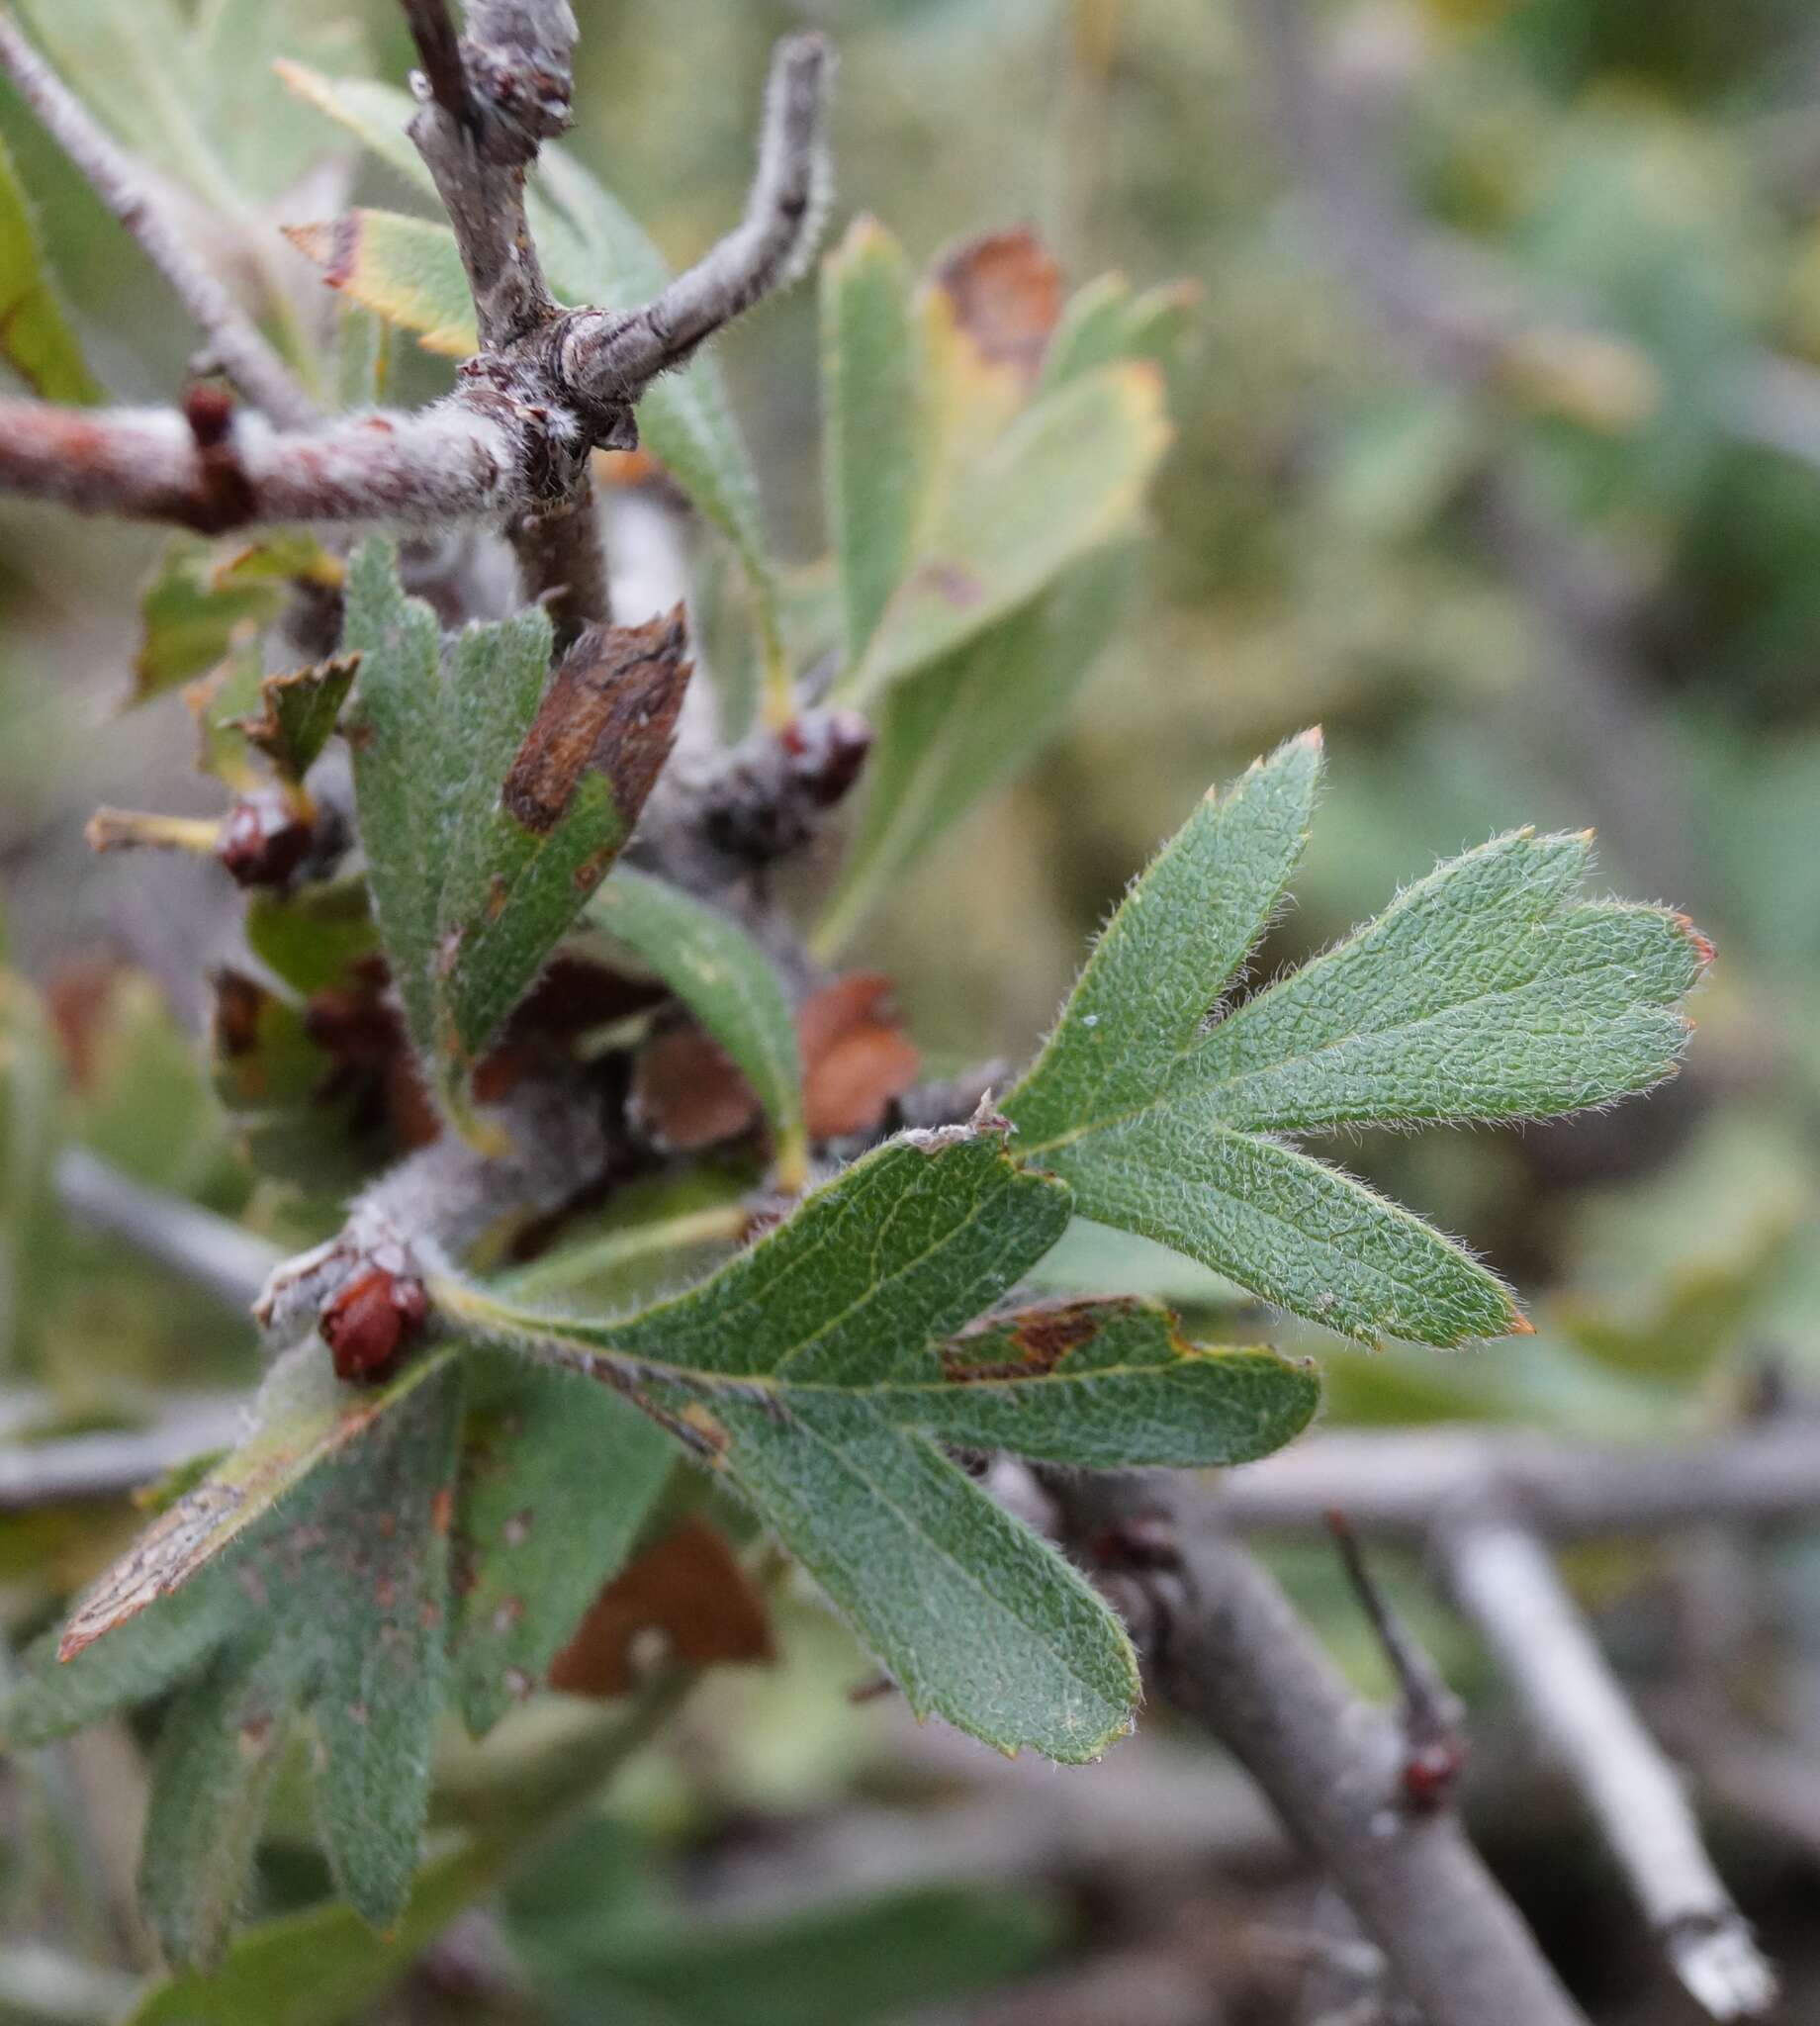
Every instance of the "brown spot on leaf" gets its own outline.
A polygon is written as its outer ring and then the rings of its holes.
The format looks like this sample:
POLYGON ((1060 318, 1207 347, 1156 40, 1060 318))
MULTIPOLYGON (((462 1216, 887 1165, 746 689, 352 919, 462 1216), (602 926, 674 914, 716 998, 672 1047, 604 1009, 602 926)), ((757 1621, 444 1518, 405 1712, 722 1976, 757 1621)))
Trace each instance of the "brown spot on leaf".
POLYGON ((453 1508, 453 1494, 447 1486, 438 1487, 432 1498, 429 1510, 429 1520, 431 1530, 439 1536, 447 1536, 451 1528, 453 1508))
POLYGON ((956 1383, 1026 1379, 1049 1374, 1067 1354, 1089 1340, 1109 1322, 1109 1312, 1129 1305, 1099 1300, 1039 1305, 1006 1319, 980 1324, 944 1348, 942 1355, 944 1378, 956 1383), (969 1355, 969 1346, 986 1344, 1009 1355, 981 1361, 969 1355))
POLYGON ((355 267, 361 228, 358 214, 350 214, 333 221, 282 226, 281 230, 294 246, 321 270, 326 285, 338 290, 345 286, 355 267))
POLYGON ((936 282, 952 299, 956 321, 987 360, 1014 365, 1025 378, 1034 380, 1060 313, 1063 283, 1057 263, 1032 229, 1016 228, 970 239, 946 256, 936 268, 936 282))
POLYGON ((549 1685, 566 1693, 605 1698, 623 1694, 636 1684, 636 1646, 655 1631, 678 1660, 696 1666, 769 1662, 775 1656, 767 1607, 722 1535, 700 1516, 691 1516, 642 1554, 605 1587, 550 1669, 549 1685))
POLYGON ((586 772, 597 772, 607 780, 625 829, 630 830, 674 742, 677 718, 692 667, 683 657, 685 637, 682 604, 639 627, 587 629, 559 666, 501 787, 501 800, 508 813, 533 834, 544 835, 557 827, 586 772))

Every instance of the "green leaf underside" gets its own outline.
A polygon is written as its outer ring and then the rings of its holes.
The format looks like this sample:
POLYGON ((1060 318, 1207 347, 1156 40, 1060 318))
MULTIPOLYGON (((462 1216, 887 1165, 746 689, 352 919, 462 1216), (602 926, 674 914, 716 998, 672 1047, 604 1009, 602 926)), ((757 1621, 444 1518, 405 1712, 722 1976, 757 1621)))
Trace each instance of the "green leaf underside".
POLYGON ((49 274, 33 214, 9 148, 0 138, 0 356, 23 377, 36 395, 45 400, 89 405, 104 398, 104 391, 89 370, 49 274))
POLYGON ((598 890, 590 905, 589 919, 650 967, 690 1010, 742 1073, 760 1099, 776 1139, 780 1163, 788 1150, 800 1148, 804 1134, 799 1054, 793 1017, 774 969, 758 945, 730 917, 662 880, 622 866, 598 890))
POLYGON ((821 298, 823 398, 825 410, 827 505, 841 584, 849 666, 862 657, 908 563, 921 488, 919 342, 910 266, 897 241, 871 219, 857 219, 843 243, 824 263, 821 298))
POLYGON ((1304 737, 1252 769, 1226 797, 1205 801, 1114 914, 1038 1062, 1004 1107, 1019 1130, 1018 1156, 1066 1178, 1082 1214, 1168 1243, 1291 1311, 1367 1340, 1387 1334, 1445 1346, 1520 1326, 1502 1283, 1424 1222, 1273 1136, 1337 1125, 1556 1115, 1647 1087, 1671 1072, 1687 1028, 1677 1004, 1699 976, 1706 953, 1684 919, 1659 909, 1573 900, 1591 849, 1588 837, 1504 836, 1443 865, 1342 944, 1207 1025, 1208 1016, 1267 923, 1298 859, 1320 774, 1319 742, 1304 737))
POLYGON ((463 1908, 495 1886, 500 1869, 500 1852, 488 1845, 466 1845, 435 1859, 417 1875, 403 1912, 385 1934, 378 1933, 347 1906, 327 1901, 259 1924, 242 1935, 217 1973, 175 1975, 154 1984, 129 2016, 126 2026, 335 2026, 360 2015, 406 1974, 426 1945, 463 1908))
POLYGON ((815 940, 822 951, 840 948, 872 908, 894 889, 922 854, 990 792, 1019 772, 1055 734, 1127 608, 1140 547, 1128 541, 1091 554, 1051 590, 880 697, 875 711, 876 739, 866 767, 864 804, 841 882, 815 940))
POLYGON ((466 1289, 439 1293, 458 1328, 608 1374, 699 1441, 889 1668, 918 1711, 934 1710, 1003 1750, 1028 1745, 1064 1761, 1091 1758, 1127 1725, 1135 1688, 1129 1647, 1100 1603, 1065 1564, 942 1454, 936 1441, 1008 1447, 1064 1462, 1228 1461, 1277 1445, 1305 1423, 1316 1399, 1312 1376, 1263 1352, 1204 1352, 1180 1342, 1164 1313, 1136 1303, 1036 1312, 943 1349, 959 1329, 1006 1294, 1055 1242, 1069 1217, 1068 1193, 1050 1178, 1020 1172, 994 1139, 966 1135, 887 1144, 807 1199, 793 1220, 687 1294, 615 1324, 585 1323, 514 1310, 466 1289))
POLYGON ((480 1736, 540 1682, 605 1580, 625 1561, 671 1467, 675 1448, 651 1422, 608 1390, 500 1352, 473 1347, 463 1352, 467 1384, 455 1549, 459 1576, 454 1646, 455 1687, 464 1722, 480 1736))
POLYGON ((163 1943, 174 1959, 214 1961, 224 1944, 269 1769, 270 1731, 305 1711, 317 1735, 317 1812, 335 1883, 363 1917, 380 1925, 395 1917, 410 1888, 426 1809, 433 1728, 447 1660, 447 1523, 437 1524, 437 1504, 453 1473, 460 1384, 446 1360, 439 1360, 365 1429, 361 1443, 328 1455, 290 1498, 175 1594, 59 1665, 51 1642, 34 1648, 6 1704, 5 1733, 13 1745, 43 1741, 187 1678, 166 1724, 142 1868, 163 1943), (221 1826, 221 1845, 199 1870, 212 1812, 221 1826))
POLYGON ((451 1691, 477 1733, 539 1684, 589 1603, 624 1560, 662 1485, 674 1452, 659 1430, 606 1389, 486 1350, 430 1349, 384 1389, 352 1389, 334 1380, 325 1348, 313 1340, 283 1358, 263 1389, 249 1441, 169 1510, 101 1589, 106 1633, 59 1663, 53 1639, 33 1649, 0 1722, 9 1745, 38 1744, 183 1682, 160 1740, 143 1873, 147 1906, 173 1961, 209 1963, 221 1954, 257 1831, 263 1796, 288 1721, 307 1713, 318 1738, 318 1816, 337 1883, 364 1918, 383 1925, 397 1914, 416 1863, 436 1715, 451 1691))
POLYGON ((1108 543, 1128 541, 1137 531, 1143 490, 1168 441, 1159 377, 1149 365, 1126 360, 1069 382, 1023 412, 948 493, 906 579, 893 592, 861 661, 839 680, 837 695, 867 704, 891 685, 942 659, 1021 607, 1075 564, 1108 543))
POLYGON ((356 554, 349 569, 345 646, 363 655, 349 724, 358 804, 376 912, 412 1039, 451 1117, 465 1117, 467 1072, 533 980, 617 851, 626 831, 609 783, 597 771, 585 772, 557 822, 534 832, 503 808, 500 791, 537 708, 550 661, 551 626, 540 607, 463 630, 442 666, 436 621, 426 605, 404 595, 390 545, 371 541, 356 554))
MULTIPOLYGON (((757 476, 712 353, 703 350, 683 368, 653 383, 638 405, 640 435, 711 523, 730 541, 749 577, 768 638, 775 633, 776 585, 766 537, 757 476)), ((587 170, 556 146, 544 147, 527 199, 527 217, 554 292, 566 304, 620 309, 650 299, 671 279, 662 255, 637 222, 587 170)), ((290 65, 285 79, 299 96, 351 133, 420 191, 433 195, 433 186, 404 130, 416 108, 407 93, 362 79, 331 79, 301 65, 290 65)), ((450 308, 470 301, 453 235, 445 227, 403 221, 411 230, 409 289, 367 305, 409 331, 439 333, 442 349, 455 346, 450 308), (423 234, 437 234, 434 250, 423 234)))

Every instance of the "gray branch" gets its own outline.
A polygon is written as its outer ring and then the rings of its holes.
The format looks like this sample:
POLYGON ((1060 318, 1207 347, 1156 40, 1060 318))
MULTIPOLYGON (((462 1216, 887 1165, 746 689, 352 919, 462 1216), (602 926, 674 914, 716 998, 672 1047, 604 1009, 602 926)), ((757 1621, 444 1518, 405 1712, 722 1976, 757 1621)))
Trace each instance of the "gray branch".
POLYGON ((408 129, 447 210, 468 277, 483 350, 500 350, 534 333, 558 315, 525 220, 524 177, 542 142, 565 132, 569 125, 576 25, 568 0, 474 0, 468 11, 468 35, 456 41, 444 0, 406 0, 406 10, 423 67, 410 81, 421 106, 408 129))
MULTIPOLYGON (((349 414, 318 427, 273 428, 261 414, 215 418, 206 443, 191 418, 173 412, 76 410, 29 401, 0 401, 0 491, 94 512, 173 522, 210 533, 273 522, 381 520, 424 527, 474 519, 508 525, 531 596, 552 601, 561 632, 607 613, 607 592, 592 508, 591 457, 594 448, 635 445, 634 408, 656 374, 683 362, 709 332, 790 277, 812 251, 825 173, 821 125, 828 51, 819 36, 795 36, 780 46, 747 224, 644 310, 554 309, 522 223, 520 180, 540 138, 566 119, 571 19, 564 0, 488 0, 471 11, 473 34, 459 44, 470 98, 459 100, 450 81, 446 39, 417 0, 422 48, 453 104, 443 106, 428 83, 416 128, 461 238, 487 345, 461 367, 455 393, 423 411, 349 414), (488 135, 485 156, 466 120, 488 135)), ((252 383, 275 358, 242 319, 230 332, 224 360, 277 419, 306 421, 313 412, 252 383)), ((22 42, 24 59, 49 78, 22 42)))
POLYGON ((1078 1547, 1138 1522, 1145 1550, 1141 1564, 1115 1578, 1113 1592, 1147 1662, 1151 1688, 1222 1742, 1257 1782, 1295 1838, 1337 1884, 1390 1968, 1394 1980, 1431 2026, 1586 2026, 1586 2022, 1449 1810, 1412 1809, 1400 1792, 1407 1742, 1395 1718, 1355 1698, 1267 1572, 1219 1530, 1219 1510, 1176 1479, 1123 1475, 1093 1478, 1052 1473, 1044 1480, 1062 1514, 1066 1538, 1078 1547))
POLYGON ((1361 1533, 1423 1541, 1440 1520, 1493 1503, 1541 1533, 1563 1536, 1651 1531, 1703 1519, 1759 1522, 1820 1511, 1820 1425, 1791 1418, 1686 1444, 1611 1445, 1531 1432, 1450 1427, 1392 1431, 1335 1431, 1307 1439, 1224 1478, 1219 1505, 1225 1523, 1235 1530, 1301 1532, 1320 1529, 1328 1510, 1339 1509, 1361 1533))
POLYGON ((230 294, 199 260, 158 200, 146 171, 119 147, 27 41, 9 11, 0 6, 0 62, 21 94, 108 209, 133 235, 204 332, 215 360, 243 396, 281 426, 301 427, 318 418, 318 407, 230 294))
POLYGON ((160 1419, 145 1428, 56 1438, 0 1447, 0 1513, 25 1511, 47 1505, 125 1497, 203 1453, 229 1446, 242 1432, 246 1419, 245 1403, 240 1398, 210 1397, 169 1401, 160 1419))
POLYGON ((1776 2000, 1776 1980, 1711 1864, 1679 1777, 1641 1723, 1537 1539, 1519 1525, 1488 1520, 1438 1530, 1435 1537, 1455 1598, 1485 1639, 1537 1731, 1569 1772, 1683 1984, 1713 2018, 1725 2020, 1762 2016, 1776 2000))
POLYGON ((806 32, 780 42, 774 58, 757 169, 743 223, 646 307, 623 315, 595 312, 573 321, 564 338, 563 369, 571 382, 600 389, 641 389, 659 374, 684 362, 705 339, 767 295, 791 283, 813 255, 828 198, 829 172, 823 130, 831 52, 824 37, 806 32))

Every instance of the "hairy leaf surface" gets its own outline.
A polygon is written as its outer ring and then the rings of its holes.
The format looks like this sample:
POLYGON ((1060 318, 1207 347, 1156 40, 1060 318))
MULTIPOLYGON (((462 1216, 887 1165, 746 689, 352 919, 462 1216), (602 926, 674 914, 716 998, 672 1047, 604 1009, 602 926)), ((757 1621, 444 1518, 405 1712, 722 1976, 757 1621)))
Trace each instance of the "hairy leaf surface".
POLYGON ((360 819, 376 912, 413 1043, 450 1120, 471 1133, 469 1073, 617 855, 668 747, 686 675, 679 618, 584 635, 546 690, 551 627, 540 607, 463 631, 444 660, 433 613, 402 591, 390 545, 373 541, 359 551, 349 572, 345 646, 363 658, 348 726, 360 819))
POLYGON ((1663 910, 1575 900, 1590 853, 1588 837, 1504 836, 1442 866, 1341 945, 1207 1024, 1281 896, 1302 845, 1320 772, 1319 740, 1304 736, 1253 768, 1227 795, 1206 801, 1129 894, 1099 942, 1047 1045, 1005 1108, 1020 1130, 1019 1157, 1067 1178, 1084 1215, 1164 1241, 1294 1312, 1367 1340, 1386 1334, 1445 1345, 1524 1327, 1507 1289, 1454 1243, 1347 1175, 1284 1144, 1278 1135, 1337 1125, 1556 1115, 1647 1087, 1671 1072, 1687 1031, 1680 1005, 1710 954, 1685 919, 1663 910))
POLYGON ((1090 1758, 1126 1725, 1135 1685, 1128 1646, 1096 1598, 1057 1558, 940 1452, 938 1439, 1076 1462, 1228 1461, 1277 1445, 1305 1423, 1316 1398, 1313 1378, 1264 1352, 1205 1352, 1181 1342, 1163 1312, 1129 1303, 1033 1313, 951 1346, 948 1340, 1012 1288, 1056 1241, 1069 1215, 1068 1193, 1048 1178, 1020 1172, 991 1135, 956 1134, 890 1142, 806 1200, 796 1217, 687 1294, 615 1324, 542 1317, 457 1285, 435 1290, 447 1314, 480 1336, 591 1371, 639 1399, 746 1496, 889 1667, 911 1702, 1007 1750, 1027 1744, 1062 1760, 1090 1758))

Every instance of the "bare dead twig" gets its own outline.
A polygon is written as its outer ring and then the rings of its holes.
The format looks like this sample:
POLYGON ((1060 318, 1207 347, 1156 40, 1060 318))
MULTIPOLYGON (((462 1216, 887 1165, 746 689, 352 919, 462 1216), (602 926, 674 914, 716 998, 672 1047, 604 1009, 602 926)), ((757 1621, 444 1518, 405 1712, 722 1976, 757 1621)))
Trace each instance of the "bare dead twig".
POLYGON ((558 316, 524 216, 524 177, 542 142, 568 130, 576 25, 568 0, 475 0, 468 10, 467 35, 456 40, 444 0, 407 0, 406 11, 423 69, 411 82, 420 103, 409 129, 449 216, 473 295, 482 349, 501 350, 534 333, 558 316))
POLYGON ((237 414, 228 442, 246 486, 236 502, 226 503, 186 418, 174 410, 79 410, 25 400, 0 400, 0 492, 39 499, 83 512, 175 523, 210 534, 254 524, 382 520, 439 530, 456 521, 502 517, 533 503, 532 426, 503 401, 482 401, 463 391, 419 412, 353 414, 315 429, 277 430, 261 415, 237 414))
POLYGON ((204 332, 215 360, 247 400, 282 427, 305 427, 319 417, 319 410, 252 321, 195 254, 165 211, 146 172, 110 138, 23 35, 9 9, 0 6, 0 64, 67 156, 81 170, 107 208, 133 235, 204 332))
MULTIPOLYGON (((403 0, 422 67, 411 83, 421 102, 409 130, 445 205, 467 275, 482 348, 498 350, 530 338, 558 318, 526 217, 524 179, 544 140, 562 134, 569 125, 576 24, 567 0, 477 0, 467 9, 468 36, 457 38, 445 0, 403 0)), ((585 457, 551 503, 512 514, 506 525, 527 599, 549 605, 561 653, 589 624, 610 624, 613 606, 590 463, 585 457)))
POLYGON ((1393 1979, 1432 2026, 1585 2026, 1585 2020, 1448 1809, 1423 1812, 1399 1803, 1402 1725, 1355 1699, 1273 1581, 1245 1550, 1219 1532, 1217 1506, 1197 1505, 1192 1489, 1170 1479, 1123 1474, 1098 1478, 1046 1472, 1069 1543, 1107 1567, 1088 1547, 1139 1524, 1149 1550, 1116 1573, 1115 1601, 1124 1606, 1155 1691, 1226 1744, 1263 1790, 1292 1833, 1336 1882, 1390 1966, 1393 1979))
POLYGON ((1400 1690, 1406 1748, 1401 1777, 1405 1799, 1418 1808, 1435 1808, 1451 1796, 1464 1761, 1463 1709, 1432 1661, 1413 1638, 1373 1576, 1362 1545, 1345 1515, 1336 1508, 1325 1514, 1325 1524, 1338 1549, 1347 1578, 1397 1681, 1400 1690))
POLYGON ((1709 1860, 1679 1778, 1637 1716, 1538 1540, 1519 1525, 1488 1518, 1441 1528, 1434 1537, 1454 1596, 1487 1642, 1536 1729, 1568 1769, 1682 1982, 1713 2018, 1724 2020, 1761 2016, 1774 2003, 1777 1981, 1709 1860))

